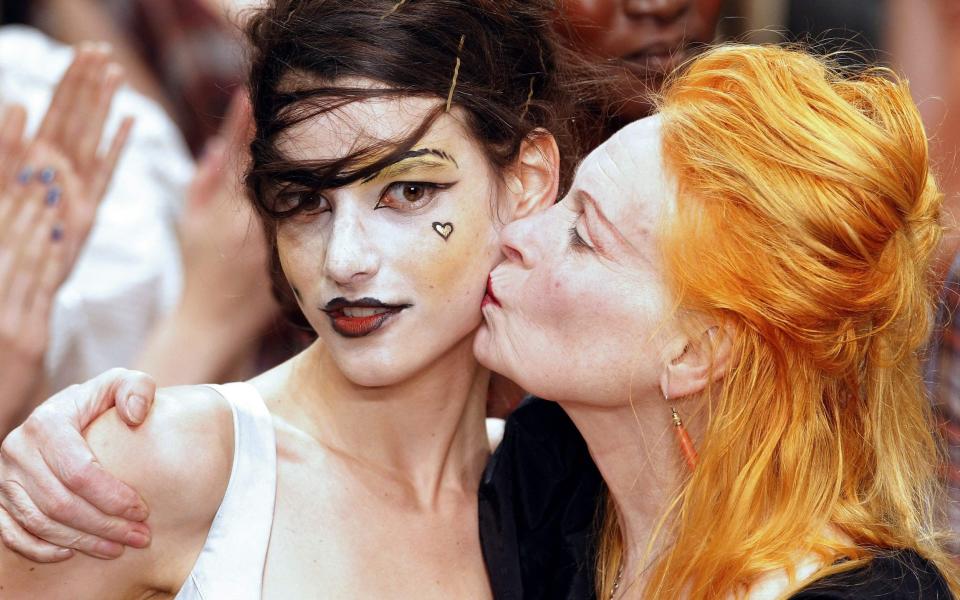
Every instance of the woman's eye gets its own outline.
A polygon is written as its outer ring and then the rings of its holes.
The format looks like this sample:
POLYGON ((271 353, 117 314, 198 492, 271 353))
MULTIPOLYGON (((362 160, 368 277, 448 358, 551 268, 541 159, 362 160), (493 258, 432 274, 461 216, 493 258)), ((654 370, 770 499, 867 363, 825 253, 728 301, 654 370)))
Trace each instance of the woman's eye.
POLYGON ((593 248, 582 238, 577 229, 577 225, 575 222, 574 225, 569 228, 569 243, 571 248, 576 251, 593 250, 593 248))
POLYGON ((430 203, 438 190, 447 189, 451 185, 445 185, 420 182, 398 182, 392 184, 385 189, 374 209, 391 208, 399 210, 413 210, 421 208, 430 203))
POLYGON ((275 205, 275 211, 279 213, 298 214, 317 214, 329 211, 330 207, 325 197, 321 193, 310 191, 288 191, 278 195, 275 205))

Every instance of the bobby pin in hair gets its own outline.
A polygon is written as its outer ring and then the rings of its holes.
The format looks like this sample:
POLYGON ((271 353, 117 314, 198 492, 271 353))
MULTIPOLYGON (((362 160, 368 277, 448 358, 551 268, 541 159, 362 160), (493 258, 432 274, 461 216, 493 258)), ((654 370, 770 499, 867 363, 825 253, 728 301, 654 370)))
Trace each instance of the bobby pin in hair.
POLYGON ((528 113, 530 103, 532 99, 534 92, 534 84, 536 76, 530 78, 529 89, 528 95, 521 114, 520 119, 522 121, 528 113))
POLYGON ((457 84, 461 61, 460 54, 463 48, 465 40, 465 34, 461 36, 458 47, 453 77, 446 104, 445 112, 449 112, 451 107, 453 97, 457 84))
POLYGON ((406 3, 407 0, 399 0, 390 10, 381 17, 381 22, 385 19, 396 12, 402 5, 406 3))

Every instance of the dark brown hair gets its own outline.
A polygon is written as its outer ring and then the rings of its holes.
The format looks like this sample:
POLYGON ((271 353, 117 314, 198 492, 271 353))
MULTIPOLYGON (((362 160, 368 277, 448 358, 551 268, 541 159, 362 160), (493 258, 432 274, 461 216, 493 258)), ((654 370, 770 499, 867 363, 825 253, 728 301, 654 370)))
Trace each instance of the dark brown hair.
MULTIPOLYGON (((494 167, 501 168, 515 159, 524 139, 543 128, 554 135, 560 148, 562 184, 568 183, 577 160, 599 141, 605 114, 601 108, 600 80, 591 66, 564 48, 554 32, 554 0, 275 0, 252 15, 247 30, 251 50, 250 91, 256 130, 251 146, 252 162, 246 181, 274 248, 278 221, 313 207, 309 192, 347 185, 375 173, 412 147, 444 109, 459 56, 460 63, 451 104, 467 113, 467 125, 494 167), (330 161, 293 162, 280 151, 276 142, 286 129, 314 116, 369 97, 418 96, 438 98, 437 110, 403 140, 385 140, 330 161), (370 79, 385 85, 381 88, 353 88, 340 85, 344 77, 370 79)), ((285 306, 295 307, 274 250, 274 284, 285 306)), ((301 325, 307 324, 298 311, 287 311, 301 325)))

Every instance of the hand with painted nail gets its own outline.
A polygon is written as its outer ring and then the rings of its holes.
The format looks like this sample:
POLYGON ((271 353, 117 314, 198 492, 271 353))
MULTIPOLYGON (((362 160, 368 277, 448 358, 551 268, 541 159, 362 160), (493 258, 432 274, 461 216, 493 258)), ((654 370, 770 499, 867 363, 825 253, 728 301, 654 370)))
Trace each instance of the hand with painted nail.
POLYGON ((141 548, 149 544, 151 531, 143 522, 148 516, 147 506, 137 492, 105 471, 92 453, 82 433, 98 417, 115 405, 119 416, 129 426, 141 425, 152 406, 157 385, 149 375, 134 371, 114 369, 80 385, 75 385, 55 395, 41 405, 18 427, 6 437, 0 450, 0 537, 6 546, 27 558, 39 562, 57 562, 71 557, 74 550, 100 558, 114 558, 122 555, 124 545, 141 548))
MULTIPOLYGON (((111 61, 109 49, 102 45, 83 45, 77 49, 75 57, 55 90, 51 103, 33 139, 28 145, 30 149, 41 147, 57 152, 76 176, 76 187, 64 206, 64 228, 69 257, 75 258, 87 237, 93 224, 97 209, 105 193, 133 124, 132 118, 125 118, 102 153, 100 149, 112 100, 123 80, 123 70, 111 61)), ((53 185, 60 174, 55 168, 42 171, 37 176, 53 185)))
POLYGON ((72 187, 73 181, 66 175, 61 183, 54 183, 49 176, 58 159, 51 153, 35 152, 31 155, 44 162, 41 168, 23 167, 12 182, 7 182, 0 192, 0 381, 4 382, 0 394, 0 433, 5 433, 29 411, 39 392, 53 297, 68 272, 68 251, 64 244, 62 186, 72 187))

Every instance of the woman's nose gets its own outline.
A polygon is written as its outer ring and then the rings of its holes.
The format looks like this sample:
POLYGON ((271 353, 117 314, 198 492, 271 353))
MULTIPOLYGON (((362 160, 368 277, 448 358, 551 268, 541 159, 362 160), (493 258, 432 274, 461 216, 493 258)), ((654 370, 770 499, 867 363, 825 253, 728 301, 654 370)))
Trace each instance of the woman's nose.
POLYGON ((335 212, 330 236, 327 243, 325 266, 326 275, 341 287, 357 286, 367 281, 377 273, 380 265, 380 256, 364 228, 359 215, 349 209, 335 212))
POLYGON ((624 10, 627 15, 631 17, 638 18, 651 17, 663 22, 672 22, 681 16, 688 8, 690 4, 690 0, 624 0, 624 10))
POLYGON ((543 214, 536 214, 509 223, 502 229, 500 235, 501 249, 507 260, 518 264, 526 268, 533 267, 540 255, 539 249, 544 240, 538 238, 542 233, 543 214))

